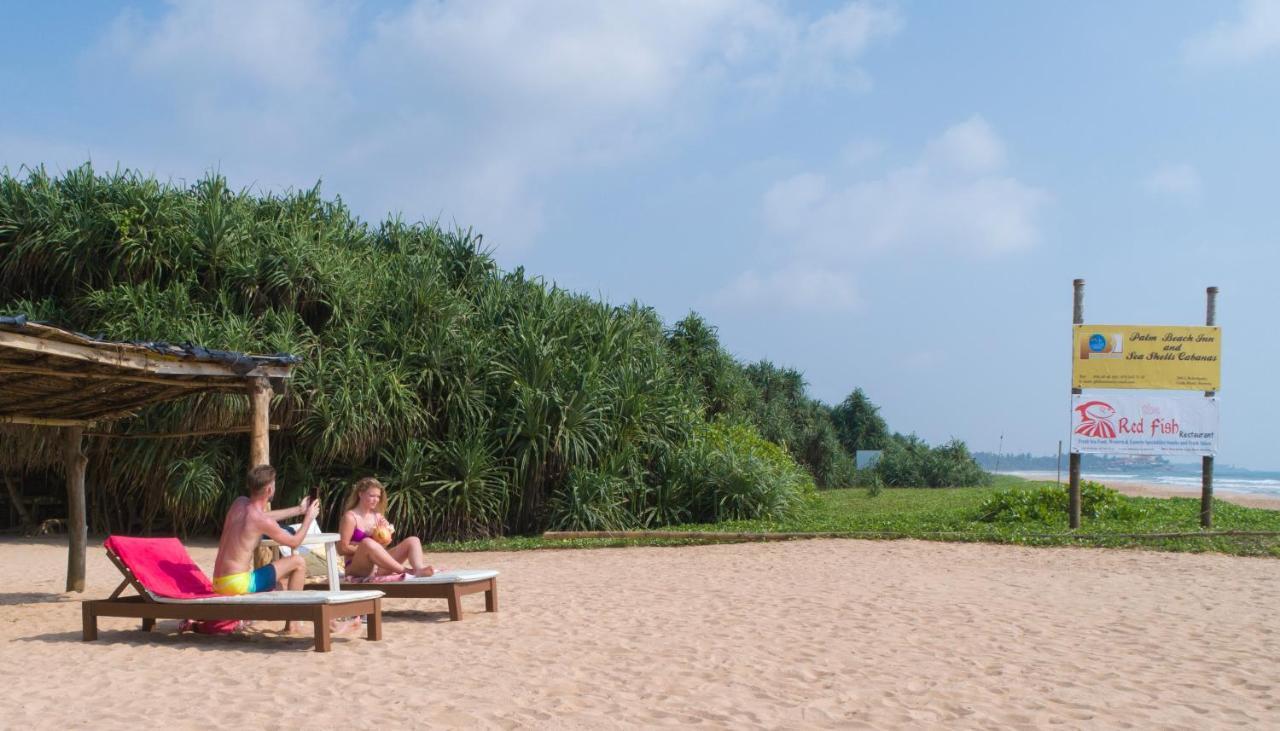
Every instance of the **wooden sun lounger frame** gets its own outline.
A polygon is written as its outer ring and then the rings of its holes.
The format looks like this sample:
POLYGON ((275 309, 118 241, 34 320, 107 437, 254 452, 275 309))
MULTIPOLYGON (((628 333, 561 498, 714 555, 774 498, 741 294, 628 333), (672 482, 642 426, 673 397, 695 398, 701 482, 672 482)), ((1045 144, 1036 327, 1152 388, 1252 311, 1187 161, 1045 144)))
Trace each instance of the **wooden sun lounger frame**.
MULTIPOLYGON (((386 598, 403 599, 447 599, 450 621, 459 621, 463 619, 461 608, 461 598, 466 595, 483 591, 485 595, 486 612, 498 612, 497 576, 484 579, 445 583, 417 583, 409 581, 397 582, 373 582, 363 583, 342 581, 341 590, 363 590, 374 589, 384 592, 386 598)), ((307 584, 307 589, 328 589, 328 584, 307 584)))
POLYGON ((107 555, 125 577, 108 599, 82 601, 83 625, 83 641, 92 641, 98 638, 97 617, 126 617, 142 619, 142 631, 150 631, 158 619, 296 621, 311 621, 314 627, 315 652, 328 652, 332 649, 330 621, 339 616, 367 616, 367 640, 379 642, 382 638, 381 597, 335 604, 323 603, 310 604, 226 603, 164 603, 154 601, 132 572, 113 551, 107 548, 107 555), (138 596, 120 597, 127 586, 131 586, 138 592, 138 596))

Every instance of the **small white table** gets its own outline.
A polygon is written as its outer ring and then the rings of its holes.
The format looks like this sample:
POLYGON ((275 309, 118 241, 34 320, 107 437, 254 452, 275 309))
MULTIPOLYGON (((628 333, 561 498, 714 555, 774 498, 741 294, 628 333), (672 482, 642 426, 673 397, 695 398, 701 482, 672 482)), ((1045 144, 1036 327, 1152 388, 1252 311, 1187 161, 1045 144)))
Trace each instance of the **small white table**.
MULTIPOLYGON (((327 576, 330 590, 336 591, 340 590, 340 579, 338 574, 336 545, 340 540, 340 533, 318 533, 309 531, 302 542, 301 546, 325 545, 327 560, 327 576)), ((269 539, 263 539, 262 545, 270 547, 280 547, 276 541, 269 539)))

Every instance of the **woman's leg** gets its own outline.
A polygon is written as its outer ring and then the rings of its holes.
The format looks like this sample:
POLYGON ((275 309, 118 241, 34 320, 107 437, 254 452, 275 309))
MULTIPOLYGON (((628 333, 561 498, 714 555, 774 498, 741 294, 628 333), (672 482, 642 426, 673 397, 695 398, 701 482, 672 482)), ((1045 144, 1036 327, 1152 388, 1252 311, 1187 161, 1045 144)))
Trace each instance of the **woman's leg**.
POLYGON ((431 567, 426 564, 422 547, 419 537, 411 536, 402 541, 391 549, 389 553, 397 561, 409 563, 415 575, 422 576, 430 576, 434 573, 431 567))
POLYGON ((381 569, 386 573, 405 573, 411 570, 404 566, 396 559, 381 545, 371 538, 364 538, 357 547, 357 551, 347 568, 348 575, 363 577, 371 575, 376 568, 381 569))

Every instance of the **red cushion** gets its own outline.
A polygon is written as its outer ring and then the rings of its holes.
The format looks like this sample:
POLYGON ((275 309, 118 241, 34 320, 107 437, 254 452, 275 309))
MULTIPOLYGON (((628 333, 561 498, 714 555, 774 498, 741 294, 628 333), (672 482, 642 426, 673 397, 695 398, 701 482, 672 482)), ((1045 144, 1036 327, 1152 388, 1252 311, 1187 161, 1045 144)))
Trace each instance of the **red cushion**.
POLYGON ((111 535, 104 545, 116 555, 132 572, 139 582, 153 594, 164 597, 183 599, 204 597, 214 595, 213 587, 209 579, 191 558, 182 543, 176 538, 144 538, 111 535))

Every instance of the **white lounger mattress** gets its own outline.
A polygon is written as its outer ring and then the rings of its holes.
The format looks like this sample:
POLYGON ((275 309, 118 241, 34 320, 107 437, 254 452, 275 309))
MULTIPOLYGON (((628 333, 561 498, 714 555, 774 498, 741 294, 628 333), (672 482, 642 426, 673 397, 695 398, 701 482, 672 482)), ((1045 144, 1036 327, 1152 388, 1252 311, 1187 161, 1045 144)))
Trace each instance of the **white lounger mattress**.
POLYGON ((432 584, 441 583, 465 583, 489 579, 497 576, 499 572, 495 570, 452 570, 436 573, 429 577, 413 577, 404 579, 404 583, 432 584))
POLYGON ((250 594, 207 597, 192 599, 177 599, 157 596, 152 593, 152 597, 157 603, 172 604, 266 604, 289 605, 340 604, 383 597, 385 593, 375 590, 359 590, 357 591, 275 591, 250 594))
POLYGON ((353 579, 348 579, 348 583, 359 583, 374 586, 385 584, 389 585, 402 584, 436 584, 467 583, 495 578, 500 573, 496 570, 450 570, 448 571, 438 572, 429 577, 412 577, 397 581, 361 581, 353 579))

